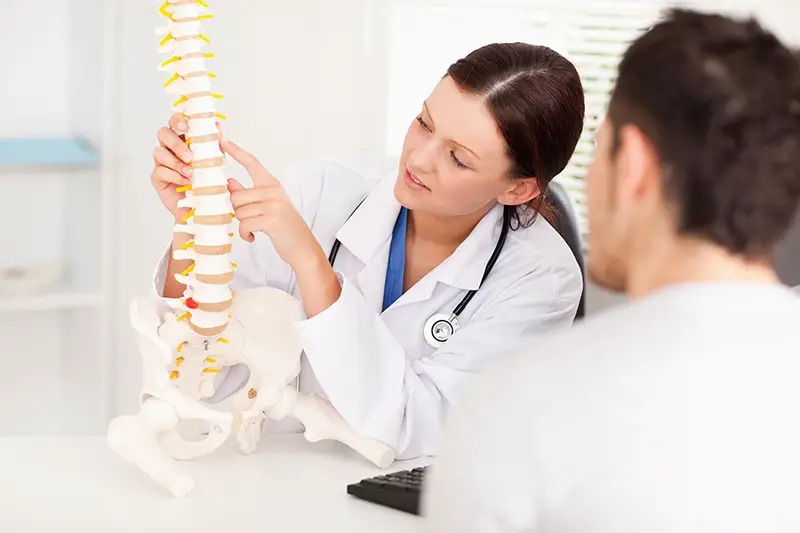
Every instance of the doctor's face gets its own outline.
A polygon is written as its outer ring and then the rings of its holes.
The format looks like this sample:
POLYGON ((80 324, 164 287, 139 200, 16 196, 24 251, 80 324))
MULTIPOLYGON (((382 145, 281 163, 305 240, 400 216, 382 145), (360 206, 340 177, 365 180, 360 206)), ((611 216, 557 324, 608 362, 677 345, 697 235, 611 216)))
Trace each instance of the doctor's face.
POLYGON ((410 209, 448 217, 482 214, 489 210, 502 195, 517 186, 507 176, 509 165, 505 142, 493 117, 479 96, 461 91, 449 76, 441 80, 423 104, 420 112, 411 123, 404 142, 395 190, 395 196, 401 204, 410 209))

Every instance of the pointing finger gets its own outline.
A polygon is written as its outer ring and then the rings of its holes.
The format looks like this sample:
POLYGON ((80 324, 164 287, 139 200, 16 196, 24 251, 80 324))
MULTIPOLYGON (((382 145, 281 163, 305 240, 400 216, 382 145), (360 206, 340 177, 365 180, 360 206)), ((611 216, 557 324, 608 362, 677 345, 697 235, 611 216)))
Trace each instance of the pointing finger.
POLYGON ((230 155, 235 160, 243 166, 253 180, 254 186, 261 186, 275 183, 277 180, 261 164, 256 157, 239 147, 231 141, 227 139, 222 139, 220 143, 224 151, 230 155))

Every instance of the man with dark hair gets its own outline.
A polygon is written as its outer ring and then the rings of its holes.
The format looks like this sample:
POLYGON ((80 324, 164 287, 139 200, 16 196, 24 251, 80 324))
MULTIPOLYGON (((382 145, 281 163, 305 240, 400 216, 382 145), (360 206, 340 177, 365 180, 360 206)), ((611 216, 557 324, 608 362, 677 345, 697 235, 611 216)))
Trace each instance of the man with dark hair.
POLYGON ((555 532, 560 533, 783 533, 800 532, 800 299, 779 281, 770 259, 800 204, 800 62, 777 38, 754 21, 675 9, 631 45, 621 62, 607 117, 597 134, 596 154, 587 178, 590 227, 589 272, 595 282, 627 294, 631 302, 585 320, 570 330, 524 340, 524 348, 491 368, 463 392, 463 402, 448 427, 441 454, 428 476, 423 511, 435 533, 555 532))

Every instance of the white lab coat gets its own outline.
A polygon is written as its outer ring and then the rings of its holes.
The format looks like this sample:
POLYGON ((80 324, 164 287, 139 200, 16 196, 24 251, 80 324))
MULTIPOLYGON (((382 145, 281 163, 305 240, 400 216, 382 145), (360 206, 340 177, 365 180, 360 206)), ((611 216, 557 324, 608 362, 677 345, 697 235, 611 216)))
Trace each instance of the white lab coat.
MULTIPOLYGON (((435 454, 442 426, 459 388, 489 360, 512 348, 523 334, 571 326, 583 286, 578 264, 562 237, 540 216, 530 228, 510 231, 503 250, 491 273, 460 316, 462 328, 438 351, 430 347, 423 338, 423 324, 433 313, 452 310, 468 290, 477 288, 502 227, 502 206, 493 208, 451 256, 406 292, 386 312, 381 312, 391 233, 401 206, 393 195, 395 176, 364 175, 329 160, 298 167, 290 177, 282 179, 283 187, 325 251, 329 251, 336 238, 342 242, 334 266, 342 287, 341 297, 328 309, 310 319, 303 317, 294 324, 306 351, 300 377, 301 391, 324 393, 346 421, 359 433, 391 445, 400 459, 435 454), (364 203, 350 216, 364 197, 364 203)), ((236 238, 231 257, 238 265, 232 287, 236 291, 267 284, 300 297, 293 272, 277 255, 268 238, 260 233, 252 244, 236 238)), ((156 268, 155 289, 162 294, 168 249, 156 268)))

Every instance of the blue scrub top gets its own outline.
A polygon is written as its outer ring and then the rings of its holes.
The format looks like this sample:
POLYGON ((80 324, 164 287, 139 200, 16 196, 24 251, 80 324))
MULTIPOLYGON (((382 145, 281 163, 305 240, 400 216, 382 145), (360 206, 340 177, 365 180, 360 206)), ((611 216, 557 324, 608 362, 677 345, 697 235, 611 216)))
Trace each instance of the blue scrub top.
POLYGON ((383 306, 383 312, 389 307, 402 295, 404 275, 405 262, 407 219, 407 209, 402 206, 394 227, 392 235, 384 289, 383 306))

